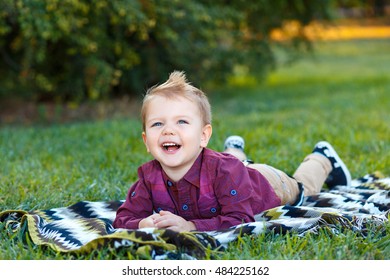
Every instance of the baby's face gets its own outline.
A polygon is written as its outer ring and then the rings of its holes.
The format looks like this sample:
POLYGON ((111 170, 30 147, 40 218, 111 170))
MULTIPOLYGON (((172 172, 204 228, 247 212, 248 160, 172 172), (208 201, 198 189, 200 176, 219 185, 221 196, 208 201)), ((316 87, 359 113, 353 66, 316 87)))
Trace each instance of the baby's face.
POLYGON ((202 117, 199 108, 196 103, 189 100, 183 97, 172 99, 160 96, 155 96, 148 104, 145 121, 145 130, 143 134, 143 139, 147 149, 151 153, 153 157, 159 161, 165 171, 170 170, 188 170, 197 158, 203 147, 207 146, 209 138, 211 134, 211 125, 204 126, 202 122, 202 117), (209 136, 207 130, 210 126, 210 134, 209 136))

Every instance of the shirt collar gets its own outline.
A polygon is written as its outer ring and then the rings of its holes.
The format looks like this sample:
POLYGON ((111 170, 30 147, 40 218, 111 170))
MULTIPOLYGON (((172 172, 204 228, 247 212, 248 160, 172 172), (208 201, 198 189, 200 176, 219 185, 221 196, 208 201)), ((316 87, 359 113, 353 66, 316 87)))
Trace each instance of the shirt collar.
POLYGON ((199 188, 200 188, 200 182, 202 163, 203 161, 204 147, 201 152, 190 169, 185 175, 182 180, 185 180, 195 186, 199 188))
POLYGON ((202 163, 203 155, 205 149, 204 148, 189 170, 180 181, 175 183, 175 182, 170 179, 163 169, 162 172, 163 178, 165 185, 167 185, 169 181, 173 183, 173 185, 177 185, 179 183, 184 180, 196 187, 200 188, 200 180, 202 163))

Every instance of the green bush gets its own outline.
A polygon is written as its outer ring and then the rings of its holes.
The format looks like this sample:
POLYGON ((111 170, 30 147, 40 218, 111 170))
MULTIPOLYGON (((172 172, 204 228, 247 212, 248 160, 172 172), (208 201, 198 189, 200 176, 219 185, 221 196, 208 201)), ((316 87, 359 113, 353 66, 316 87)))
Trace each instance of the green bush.
MULTIPOLYGON (((175 69, 186 70, 191 81, 204 84, 223 82, 238 70, 260 77, 273 65, 274 55, 271 50, 269 36, 270 30, 281 25, 287 20, 297 20, 304 25, 315 19, 327 18, 327 8, 332 1, 279 0, 271 1, 225 1, 221 0, 211 1, 151 0, 147 1, 123 0, 0 0, 0 97, 16 95, 35 101, 47 100, 56 101, 70 100, 79 102, 89 99, 95 100, 113 97, 118 95, 139 93, 151 85, 165 79, 168 73, 175 69)), ((287 43, 288 49, 295 49, 305 44, 304 38, 298 35, 287 43)))

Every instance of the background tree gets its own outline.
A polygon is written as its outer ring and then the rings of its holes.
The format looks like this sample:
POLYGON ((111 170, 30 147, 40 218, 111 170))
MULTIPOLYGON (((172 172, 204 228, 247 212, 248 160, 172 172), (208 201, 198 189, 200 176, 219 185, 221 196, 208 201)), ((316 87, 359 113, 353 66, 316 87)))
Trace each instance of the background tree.
MULTIPOLYGON (((301 0, 260 0, 256 1, 246 0, 184 1, 178 0, 0 0, 0 97, 15 95, 34 101, 48 100, 55 101, 80 101, 108 98, 126 94, 142 94, 147 87, 165 79, 171 70, 178 69, 188 72, 189 80, 206 85, 222 83, 239 71, 249 73, 259 79, 274 65, 275 61, 270 33, 274 28, 281 27, 287 22, 294 21, 300 29, 314 20, 328 19, 330 7, 334 1, 328 0, 317 1, 301 0)), ((300 50, 311 45, 303 32, 298 32, 282 44, 285 50, 300 50)))

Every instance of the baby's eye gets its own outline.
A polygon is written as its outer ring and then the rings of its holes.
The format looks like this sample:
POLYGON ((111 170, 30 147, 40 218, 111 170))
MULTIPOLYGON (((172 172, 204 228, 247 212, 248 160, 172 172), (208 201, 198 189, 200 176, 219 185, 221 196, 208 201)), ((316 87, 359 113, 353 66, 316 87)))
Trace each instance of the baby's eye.
POLYGON ((162 126, 162 123, 160 122, 156 122, 152 124, 151 127, 157 127, 162 126))
POLYGON ((188 122, 184 120, 180 120, 179 119, 178 124, 188 124, 188 122))

